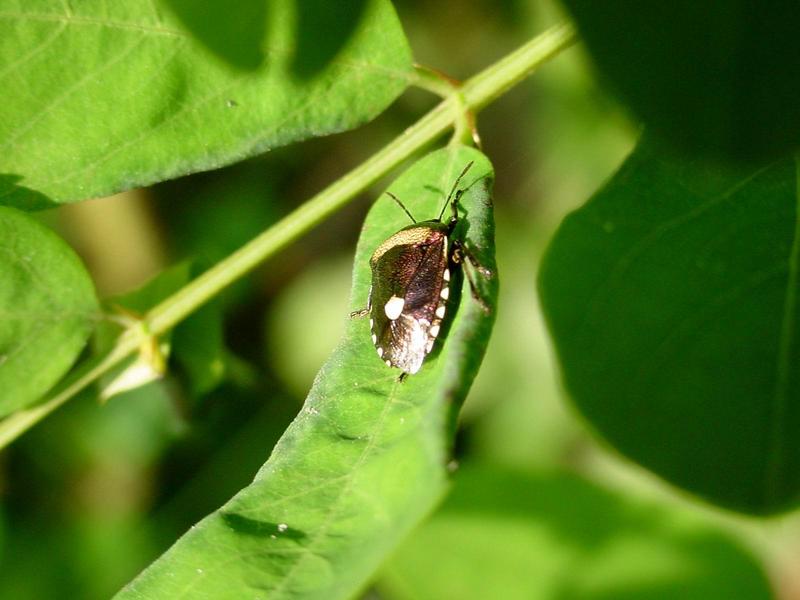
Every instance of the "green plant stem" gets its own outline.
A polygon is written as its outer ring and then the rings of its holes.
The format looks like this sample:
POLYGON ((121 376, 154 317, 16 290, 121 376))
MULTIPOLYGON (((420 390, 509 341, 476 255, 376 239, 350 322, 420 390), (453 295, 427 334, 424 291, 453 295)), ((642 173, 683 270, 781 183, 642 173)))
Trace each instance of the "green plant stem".
POLYGON ((415 64, 414 77, 412 81, 412 85, 428 91, 446 100, 450 100, 450 106, 453 113, 453 127, 454 131, 450 141, 450 145, 464 144, 478 143, 477 132, 473 136, 474 126, 474 113, 468 108, 461 92, 462 83, 435 69, 421 65, 415 64))
POLYGON ((412 81, 412 85, 428 91, 442 98, 446 98, 456 89, 460 88, 462 83, 435 69, 422 65, 414 64, 414 75, 412 81))
MULTIPOLYGON (((320 223, 416 152, 434 141, 459 121, 464 111, 477 111, 499 97, 530 74, 538 67, 576 41, 572 27, 563 23, 548 30, 467 81, 458 90, 454 90, 438 105, 376 154, 317 194, 304 204, 152 309, 144 318, 146 329, 155 336, 163 334, 237 279, 320 223)), ((115 345, 108 353, 82 364, 62 382, 44 403, 17 413, 0 422, 0 448, 4 447, 69 399, 137 351, 141 340, 139 324, 121 334, 115 345)))

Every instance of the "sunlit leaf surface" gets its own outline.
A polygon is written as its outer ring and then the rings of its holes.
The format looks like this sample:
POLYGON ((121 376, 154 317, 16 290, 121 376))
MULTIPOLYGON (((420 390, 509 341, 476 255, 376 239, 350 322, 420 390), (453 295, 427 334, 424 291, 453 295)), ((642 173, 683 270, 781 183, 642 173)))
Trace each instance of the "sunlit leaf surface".
MULTIPOLYGON (((453 276, 449 327, 419 373, 398 382, 399 370, 388 368, 375 353, 366 319, 349 321, 343 340, 320 371, 304 406, 252 483, 219 510, 202 521, 121 593, 118 598, 240 598, 244 597, 346 599, 365 586, 372 573, 412 527, 436 504, 447 487, 447 470, 456 414, 481 361, 493 320, 473 298, 464 279, 453 276)), ((462 218, 459 228, 481 264, 492 270, 495 276, 476 280, 486 304, 494 307, 497 290, 490 192, 494 173, 487 159, 475 150, 463 147, 434 152, 411 167, 390 188, 420 220, 435 218, 454 180, 468 162, 475 163, 463 181, 462 218)), ((367 217, 357 249, 353 284, 352 309, 365 305, 370 281, 368 259, 379 243, 408 223, 408 217, 386 196, 380 196, 367 217)), ((313 335, 313 316, 304 335, 313 335)))
POLYGON ((15 91, 4 96, 0 111, 0 203, 31 209, 54 203, 72 202, 224 165, 295 141, 353 128, 378 115, 406 88, 411 64, 410 51, 391 4, 385 0, 365 0, 331 3, 301 0, 184 3, 178 0, 159 2, 85 0, 80 2, 0 0, 0 88, 15 91))
POLYGON ((6 415, 39 399, 71 365, 82 348, 98 315, 97 302, 91 280, 77 256, 59 237, 38 222, 13 208, 0 206, 0 416, 6 415))

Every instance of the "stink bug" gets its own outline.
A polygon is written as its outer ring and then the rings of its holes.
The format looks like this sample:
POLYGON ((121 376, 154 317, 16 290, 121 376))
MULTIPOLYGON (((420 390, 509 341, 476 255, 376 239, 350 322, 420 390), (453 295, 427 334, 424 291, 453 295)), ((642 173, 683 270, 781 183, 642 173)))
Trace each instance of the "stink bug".
MULTIPOLYGON (((461 266, 465 257, 470 260, 470 265, 486 277, 493 274, 481 266, 467 250, 463 242, 453 236, 458 220, 458 202, 463 192, 458 185, 473 163, 469 162, 458 176, 436 219, 418 222, 401 201, 391 193, 387 192, 413 222, 392 235, 377 247, 370 259, 372 279, 366 308, 351 313, 351 319, 369 314, 372 339, 378 354, 387 366, 400 368, 401 378, 418 372, 426 356, 431 352, 448 310, 447 302, 450 295, 451 274, 461 266), (441 221, 448 204, 453 212, 447 222, 441 221)), ((488 313, 488 308, 481 298, 471 274, 464 268, 473 295, 488 313)))

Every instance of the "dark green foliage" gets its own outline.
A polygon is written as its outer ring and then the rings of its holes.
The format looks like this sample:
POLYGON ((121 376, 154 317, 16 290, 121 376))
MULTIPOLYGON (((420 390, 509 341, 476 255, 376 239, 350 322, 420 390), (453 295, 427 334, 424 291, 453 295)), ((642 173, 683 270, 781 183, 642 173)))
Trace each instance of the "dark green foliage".
POLYGON ((669 480, 716 503, 749 512, 773 512, 795 504, 800 496, 800 447, 794 442, 800 434, 800 359, 798 305, 797 175, 794 161, 786 160, 748 169, 724 169, 668 156, 646 138, 614 177, 588 204, 564 220, 544 259, 538 287, 560 359, 567 388, 593 426, 623 452, 669 480))
POLYGON ((683 150, 716 158, 756 161, 778 157, 800 147, 800 35, 800 10, 795 2, 774 3, 767 6, 756 0, 736 0, 648 2, 577 0, 563 0, 576 22, 599 71, 630 109, 660 136, 683 150))
POLYGON ((470 600, 498 598, 505 600, 527 600, 533 598, 600 600, 624 599, 629 600, 677 599, 686 600, 727 600, 731 598, 762 600, 773 598, 767 580, 753 559, 721 530, 702 521, 690 510, 639 498, 634 493, 623 497, 572 475, 533 473, 487 466, 468 465, 456 472, 454 488, 438 512, 409 539, 387 565, 379 589, 395 600, 455 598, 470 600), (467 572, 463 564, 477 565, 467 572))

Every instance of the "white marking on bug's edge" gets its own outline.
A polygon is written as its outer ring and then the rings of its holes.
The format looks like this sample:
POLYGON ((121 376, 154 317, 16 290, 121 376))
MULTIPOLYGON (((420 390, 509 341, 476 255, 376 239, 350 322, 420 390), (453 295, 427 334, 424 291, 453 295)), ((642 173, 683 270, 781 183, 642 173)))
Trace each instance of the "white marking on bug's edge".
POLYGON ((390 360, 386 360, 385 363, 387 366, 391 367, 392 365, 391 366, 391 362, 390 360))
POLYGON ((432 326, 429 330, 429 335, 434 338, 437 337, 440 330, 440 325, 437 324, 432 326))
POLYGON ((372 318, 371 317, 369 321, 370 327, 370 329, 373 329, 374 325, 374 322, 372 318))
POLYGON ((446 310, 446 308, 443 304, 436 309, 435 313, 436 317, 440 318, 440 319, 444 317, 446 310))
POLYGON ((383 348, 379 347, 377 347, 377 352, 379 357, 382 357, 384 352, 383 348))
POLYGON ((426 346, 426 353, 430 353, 433 347, 434 343, 434 339, 430 339, 426 346))
POLYGON ((443 277, 444 281, 450 281, 450 274, 449 269, 446 268, 443 273, 443 277))
POLYGON ((399 317, 402 312, 405 302, 404 298, 401 298, 396 296, 392 296, 386 303, 384 307, 385 313, 387 317, 391 320, 395 320, 399 317))
POLYGON ((377 337, 373 332, 372 339, 373 344, 375 344, 377 341, 377 337))
POLYGON ((448 287, 444 287, 441 291, 440 294, 441 298, 447 300, 449 296, 449 289, 448 287))

